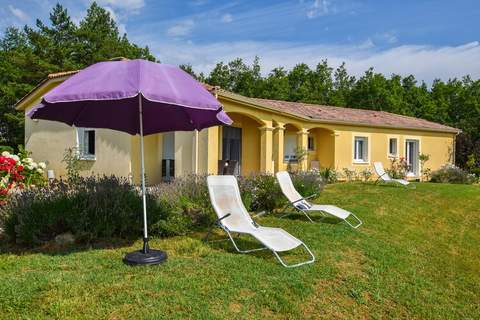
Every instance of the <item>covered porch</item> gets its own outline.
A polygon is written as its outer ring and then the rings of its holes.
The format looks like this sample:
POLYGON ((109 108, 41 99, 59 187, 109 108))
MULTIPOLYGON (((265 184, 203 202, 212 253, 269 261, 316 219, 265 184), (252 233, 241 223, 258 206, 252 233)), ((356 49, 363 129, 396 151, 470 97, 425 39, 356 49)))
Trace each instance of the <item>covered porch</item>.
POLYGON ((326 128, 316 127, 308 128, 298 123, 282 121, 283 119, 276 119, 271 113, 268 121, 250 114, 235 112, 226 112, 234 122, 231 127, 221 127, 218 131, 218 163, 216 172, 221 173, 224 162, 232 162, 236 167, 233 174, 247 175, 260 172, 267 173, 273 173, 290 168, 294 170, 308 170, 334 166, 335 154, 335 136, 333 131, 326 128))

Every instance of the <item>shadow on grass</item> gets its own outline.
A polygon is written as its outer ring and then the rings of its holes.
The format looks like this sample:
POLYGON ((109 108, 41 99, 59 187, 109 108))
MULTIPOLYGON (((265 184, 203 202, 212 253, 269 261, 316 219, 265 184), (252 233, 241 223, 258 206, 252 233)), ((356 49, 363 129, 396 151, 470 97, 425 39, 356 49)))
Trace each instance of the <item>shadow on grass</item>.
MULTIPOLYGON (((338 224, 342 222, 343 220, 336 218, 332 216, 323 216, 320 214, 313 213, 315 214, 309 214, 310 218, 312 219, 314 223, 319 223, 334 224, 338 224)), ((290 213, 286 213, 289 214, 281 219, 296 220, 301 220, 305 222, 310 222, 307 217, 303 214, 301 213, 294 212, 290 213)))
POLYGON ((0 246, 0 254, 13 254, 17 255, 36 254, 42 254, 54 256, 62 256, 79 252, 92 250, 115 249, 132 246, 138 239, 126 239, 114 238, 112 239, 102 239, 89 243, 76 243, 65 245, 60 245, 56 243, 53 240, 45 243, 37 247, 27 247, 15 244, 3 242, 0 246))

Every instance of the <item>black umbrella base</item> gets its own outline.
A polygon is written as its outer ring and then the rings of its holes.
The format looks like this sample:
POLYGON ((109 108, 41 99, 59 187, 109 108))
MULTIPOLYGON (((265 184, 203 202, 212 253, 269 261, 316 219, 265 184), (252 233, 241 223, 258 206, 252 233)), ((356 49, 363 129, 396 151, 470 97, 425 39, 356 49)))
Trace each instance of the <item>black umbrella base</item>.
POLYGON ((167 260, 167 255, 164 251, 149 249, 146 253, 142 250, 131 252, 125 255, 124 260, 123 258, 124 263, 131 265, 154 265, 159 264, 167 260))

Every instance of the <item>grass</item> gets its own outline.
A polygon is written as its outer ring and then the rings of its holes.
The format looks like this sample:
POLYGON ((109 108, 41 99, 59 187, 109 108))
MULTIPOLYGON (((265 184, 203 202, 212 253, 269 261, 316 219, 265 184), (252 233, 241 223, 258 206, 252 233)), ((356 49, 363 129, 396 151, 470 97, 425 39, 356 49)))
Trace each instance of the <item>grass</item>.
MULTIPOLYGON (((0 255, 0 319, 40 319, 44 318, 63 319, 183 319, 252 319, 383 318, 480 319, 480 186, 436 184, 418 184, 416 189, 356 184, 329 185, 317 202, 335 204, 355 212, 365 222, 358 232, 329 220, 312 224, 297 216, 281 219, 270 216, 259 219, 261 225, 282 227, 303 240, 317 254, 315 264, 293 269, 282 268, 269 252, 248 255, 236 254, 228 242, 204 243, 200 240, 205 233, 152 241, 152 247, 165 249, 170 257, 165 265, 150 267, 128 267, 120 261, 125 253, 140 247, 140 243, 113 241, 90 248, 78 247, 63 250, 47 247, 28 253, 5 247, 0 255)), ((302 251, 288 255, 289 261, 303 258, 302 251)), ((255 245, 250 241, 243 241, 244 246, 255 245)))

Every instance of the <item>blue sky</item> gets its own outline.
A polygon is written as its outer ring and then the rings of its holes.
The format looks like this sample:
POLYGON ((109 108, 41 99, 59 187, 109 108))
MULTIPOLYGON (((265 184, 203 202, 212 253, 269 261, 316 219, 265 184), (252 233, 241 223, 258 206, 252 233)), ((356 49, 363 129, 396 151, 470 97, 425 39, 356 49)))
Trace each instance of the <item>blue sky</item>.
MULTIPOLYGON (((476 79, 480 77, 480 1, 466 0, 449 1, 439 0, 405 0, 401 1, 359 0, 224 1, 214 0, 159 1, 149 0, 100 0, 96 2, 108 9, 119 25, 121 31, 126 32, 131 40, 142 45, 149 45, 152 51, 162 62, 174 64, 191 63, 196 71, 208 72, 219 61, 228 61, 239 56, 250 62, 258 54, 265 73, 277 66, 292 67, 299 62, 305 62, 312 66, 322 59, 327 58, 333 67, 345 61, 350 72, 359 76, 370 66, 387 75, 394 73, 405 75, 412 73, 418 78, 430 82, 437 77, 444 79, 470 74, 476 79)), ((2 30, 9 25, 33 24, 36 18, 47 21, 49 12, 56 1, 44 0, 26 0, 20 1, 0 0, 0 26, 2 30)), ((66 0, 60 2, 67 8, 74 20, 78 22, 84 15, 90 0, 66 0)))

